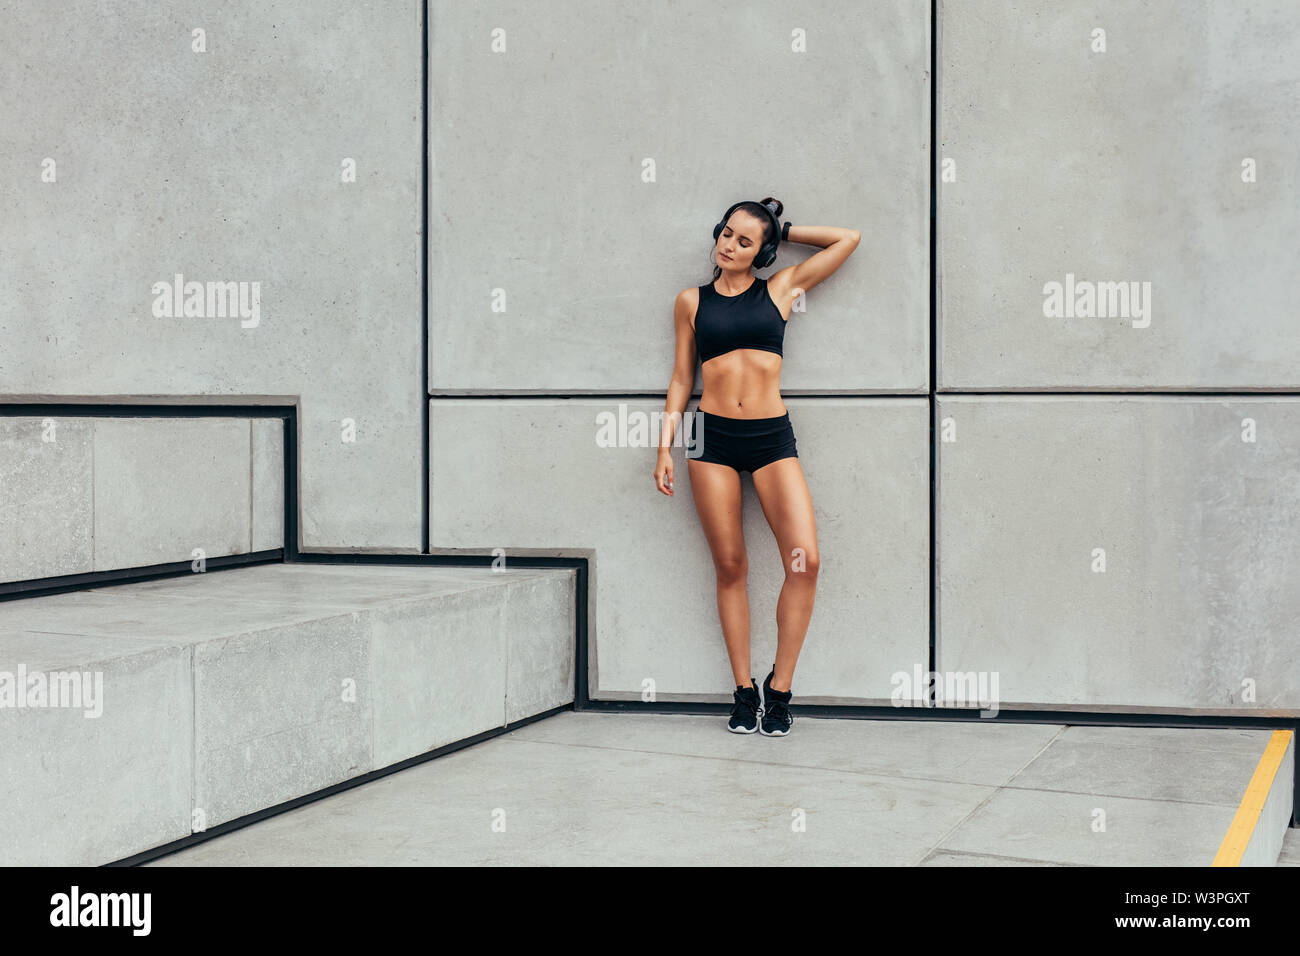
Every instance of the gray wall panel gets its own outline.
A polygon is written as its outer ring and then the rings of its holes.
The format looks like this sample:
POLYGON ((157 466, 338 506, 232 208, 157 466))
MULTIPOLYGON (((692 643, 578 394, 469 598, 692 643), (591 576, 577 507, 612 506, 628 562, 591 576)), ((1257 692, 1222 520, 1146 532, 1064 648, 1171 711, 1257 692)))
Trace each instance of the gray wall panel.
MULTIPOLYGON (((922 0, 779 3, 539 5, 520 1, 477 5, 430 0, 429 257, 430 389, 441 393, 543 391, 573 393, 662 391, 672 370, 674 297, 711 279, 712 226, 733 201, 774 195, 785 203, 784 220, 860 229, 863 242, 841 274, 809 293, 806 321, 791 321, 786 386, 809 391, 925 391, 928 373, 929 3, 922 0), (492 311, 496 289, 504 290, 506 311, 492 311), (654 161, 654 182, 643 182, 643 160, 654 161), (806 35, 806 52, 792 51, 796 30, 806 35), (494 53, 493 30, 506 46, 494 53)), ((773 268, 782 268, 818 250, 808 245, 780 253, 773 268)))
POLYGON ((1300 386, 1300 328, 1294 305, 1295 249, 1300 227, 1300 132, 1294 118, 1300 111, 1300 6, 1281 0, 1156 0, 1139 4, 1118 0, 1085 4, 1027 0, 993 4, 939 1, 939 160, 955 163, 956 182, 938 181, 939 385, 949 389, 1294 389, 1300 386), (1044 286, 1049 282, 1150 284, 1149 316, 1045 317, 1044 286), (1105 30, 1106 53, 1091 51, 1095 29, 1105 30), (1256 163, 1256 182, 1243 182, 1243 160, 1256 163))
MULTIPOLYGON (((432 540, 439 545, 487 550, 541 548, 595 548, 590 586, 596 590, 595 613, 589 623, 591 695, 607 699, 639 698, 645 681, 652 681, 659 699, 722 699, 731 681, 717 612, 714 569, 692 498, 683 447, 674 448, 676 493, 670 500, 654 488, 654 447, 598 447, 597 414, 633 416, 663 410, 654 401, 589 398, 569 401, 440 399, 432 402, 432 540)), ((891 698, 891 674, 928 662, 928 559, 929 537, 927 411, 924 399, 787 399, 817 517, 821 567, 818 596, 797 674, 801 701, 880 702, 891 698)), ((748 474, 742 478, 745 535, 749 557, 752 657, 756 678, 765 674, 776 648, 775 607, 783 577, 782 563, 748 474)))
POLYGON ((1076 397, 1045 396, 1022 399, 950 397, 940 403, 940 430, 954 428, 956 440, 938 445, 937 671, 997 672, 1004 706, 1086 706, 1089 710, 1158 708, 1222 712, 1300 713, 1300 661, 1295 654, 1300 603, 1300 398, 1076 397), (1256 441, 1243 441, 1246 419, 1253 421, 1256 441), (1254 701, 1244 699, 1247 682, 1253 683, 1254 701), (1095 551, 1104 548, 1104 572, 1095 551))

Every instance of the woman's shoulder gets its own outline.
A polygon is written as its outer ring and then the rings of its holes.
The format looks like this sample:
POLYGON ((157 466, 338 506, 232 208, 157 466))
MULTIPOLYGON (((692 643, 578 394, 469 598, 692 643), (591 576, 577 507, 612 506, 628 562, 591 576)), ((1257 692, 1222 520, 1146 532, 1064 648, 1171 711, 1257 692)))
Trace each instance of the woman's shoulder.
POLYGON ((684 316, 693 329, 700 300, 700 287, 691 287, 680 292, 676 298, 675 305, 675 312, 684 316))

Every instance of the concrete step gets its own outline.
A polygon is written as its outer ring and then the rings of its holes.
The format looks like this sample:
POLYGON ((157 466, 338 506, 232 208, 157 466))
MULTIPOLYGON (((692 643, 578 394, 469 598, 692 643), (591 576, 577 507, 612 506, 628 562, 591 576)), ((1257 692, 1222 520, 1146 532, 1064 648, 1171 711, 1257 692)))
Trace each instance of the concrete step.
POLYGON ((0 603, 0 865, 98 865, 122 858, 573 701, 576 572, 568 569, 492 569, 301 563, 254 566, 0 603), (43 682, 53 691, 37 696, 43 682))

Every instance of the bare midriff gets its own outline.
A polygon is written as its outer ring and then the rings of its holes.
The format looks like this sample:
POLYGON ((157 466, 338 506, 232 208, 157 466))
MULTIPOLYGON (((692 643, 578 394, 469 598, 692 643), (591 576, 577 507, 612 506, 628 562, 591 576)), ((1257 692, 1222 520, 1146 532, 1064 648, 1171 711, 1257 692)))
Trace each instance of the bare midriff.
POLYGON ((774 352, 755 349, 737 349, 712 358, 701 365, 703 383, 699 410, 730 418, 764 418, 781 416, 787 412, 779 392, 779 384, 782 356, 774 352))

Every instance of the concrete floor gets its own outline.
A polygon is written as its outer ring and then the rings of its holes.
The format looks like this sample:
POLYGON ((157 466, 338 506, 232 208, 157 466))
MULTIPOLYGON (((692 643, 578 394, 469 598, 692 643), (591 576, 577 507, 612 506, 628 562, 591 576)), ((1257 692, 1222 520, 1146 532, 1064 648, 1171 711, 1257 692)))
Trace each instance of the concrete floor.
MULTIPOLYGON (((787 739, 727 733, 725 717, 567 712, 156 860, 152 865, 337 865, 828 864, 952 866, 1061 865, 1206 866, 1213 859, 1269 737, 1268 730, 1198 730, 961 722, 798 719, 787 739)), ((1281 864, 1300 865, 1300 831, 1290 829, 1281 864)))

